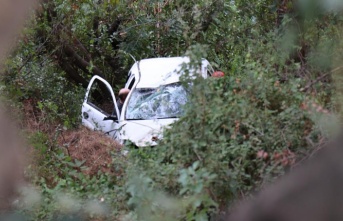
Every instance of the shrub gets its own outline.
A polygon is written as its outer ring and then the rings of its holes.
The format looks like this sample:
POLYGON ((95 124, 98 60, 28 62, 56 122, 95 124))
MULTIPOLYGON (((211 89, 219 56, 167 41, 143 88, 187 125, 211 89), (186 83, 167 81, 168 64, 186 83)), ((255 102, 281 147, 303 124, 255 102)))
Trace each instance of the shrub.
MULTIPOLYGON (((299 90, 300 80, 292 80, 286 84, 280 84, 277 77, 270 77, 267 73, 251 71, 241 78, 230 76, 220 79, 196 79, 190 89, 191 93, 185 116, 173 124, 171 128, 165 131, 164 138, 157 147, 144 149, 132 150, 130 156, 133 163, 132 170, 138 171, 151 179, 151 185, 155 188, 186 199, 192 196, 198 200, 194 207, 189 207, 185 216, 193 213, 194 217, 200 214, 204 217, 215 208, 222 208, 251 191, 260 188, 264 183, 268 182, 281 175, 295 163, 297 159, 301 159, 312 147, 308 140, 315 144, 320 136, 314 128, 309 111, 302 107, 306 102, 305 97, 299 90)), ((259 63, 255 63, 255 70, 262 68, 259 63)))

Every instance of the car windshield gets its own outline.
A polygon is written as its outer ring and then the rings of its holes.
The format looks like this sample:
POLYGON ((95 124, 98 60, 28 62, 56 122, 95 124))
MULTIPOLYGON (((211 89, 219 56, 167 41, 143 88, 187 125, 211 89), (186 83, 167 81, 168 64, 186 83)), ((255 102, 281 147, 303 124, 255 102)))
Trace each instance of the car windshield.
POLYGON ((126 119, 131 120, 145 120, 154 119, 177 118, 183 115, 183 111, 182 106, 186 104, 187 100, 187 93, 184 87, 179 83, 175 83, 166 85, 162 85, 156 88, 135 88, 130 98, 127 109, 126 114, 126 119))

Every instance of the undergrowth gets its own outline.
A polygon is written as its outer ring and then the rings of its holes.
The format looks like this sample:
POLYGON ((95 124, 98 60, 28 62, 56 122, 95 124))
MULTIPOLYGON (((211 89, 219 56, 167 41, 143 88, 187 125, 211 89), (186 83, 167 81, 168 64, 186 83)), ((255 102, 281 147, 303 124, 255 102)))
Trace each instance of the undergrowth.
POLYGON ((167 220, 208 220, 233 205, 235 201, 248 197, 296 166, 312 152, 321 147, 330 136, 333 123, 341 122, 334 115, 342 111, 340 90, 336 90, 331 73, 341 73, 341 14, 325 7, 308 15, 295 12, 298 6, 292 4, 279 5, 274 1, 256 0, 254 5, 247 1, 200 1, 196 3, 183 1, 133 1, 129 3, 117 1, 84 1, 79 5, 65 1, 55 1, 41 6, 48 11, 35 18, 14 55, 7 61, 2 79, 1 94, 7 98, 28 142, 28 151, 33 157, 25 172, 29 185, 22 189, 22 197, 15 201, 13 206, 19 214, 30 220, 167 220), (190 94, 184 116, 164 131, 163 139, 153 148, 138 149, 127 146, 128 155, 123 155, 119 146, 102 135, 79 128, 82 99, 85 91, 81 86, 94 73, 103 73, 108 79, 122 81, 122 64, 129 65, 127 59, 118 55, 119 51, 132 54, 137 58, 187 55, 195 62, 206 57, 215 67, 226 71, 226 77, 218 79, 196 79, 190 83, 186 78, 184 84, 190 94), (276 15, 277 7, 289 10, 280 20, 276 15), (112 23, 118 26, 111 34, 107 32, 112 23), (85 62, 74 62, 78 59, 85 62))

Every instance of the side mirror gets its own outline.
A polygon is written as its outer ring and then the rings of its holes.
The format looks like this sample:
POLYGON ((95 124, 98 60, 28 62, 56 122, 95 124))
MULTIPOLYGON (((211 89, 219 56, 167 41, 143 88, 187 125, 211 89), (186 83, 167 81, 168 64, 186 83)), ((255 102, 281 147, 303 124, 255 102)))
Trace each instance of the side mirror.
POLYGON ((104 117, 103 121, 110 120, 114 121, 118 121, 118 117, 114 115, 111 115, 107 117, 104 117))

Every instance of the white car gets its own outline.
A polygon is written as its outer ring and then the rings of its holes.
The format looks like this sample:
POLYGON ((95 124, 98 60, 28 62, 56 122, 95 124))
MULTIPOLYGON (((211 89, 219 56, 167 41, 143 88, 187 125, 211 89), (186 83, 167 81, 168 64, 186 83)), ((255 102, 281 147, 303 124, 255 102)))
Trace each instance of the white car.
MULTIPOLYGON (((170 58, 156 58, 146 59, 136 62, 129 71, 128 79, 125 85, 130 91, 123 105, 121 113, 119 113, 115 95, 110 84, 105 80, 98 76, 94 76, 89 83, 82 107, 82 124, 93 130, 99 130, 103 132, 122 143, 129 140, 139 147, 156 145, 156 141, 161 140, 162 129, 175 121, 183 114, 183 110, 182 106, 187 102, 187 92, 180 82, 180 76, 185 73, 183 66, 190 63, 189 57, 172 57, 170 58)), ((213 70, 208 61, 203 59, 198 70, 191 70, 187 69, 190 75, 198 74, 205 78, 212 75, 213 70)))

